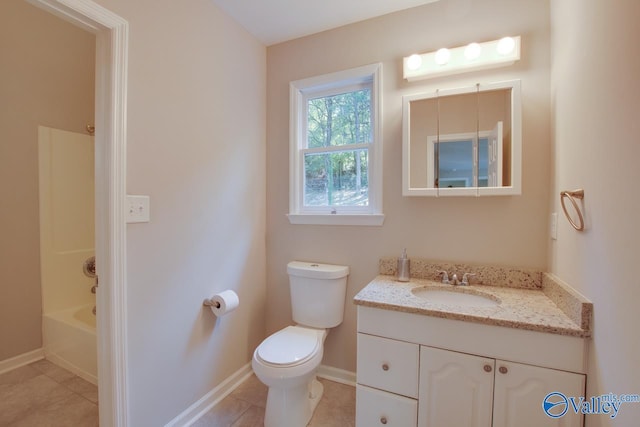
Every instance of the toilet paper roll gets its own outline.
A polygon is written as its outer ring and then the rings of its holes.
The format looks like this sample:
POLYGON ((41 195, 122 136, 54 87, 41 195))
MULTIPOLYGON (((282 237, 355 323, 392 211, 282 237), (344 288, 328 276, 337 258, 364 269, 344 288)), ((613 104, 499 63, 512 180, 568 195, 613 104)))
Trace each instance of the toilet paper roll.
POLYGON ((238 307, 239 303, 239 298, 237 294, 232 290, 227 290, 215 295, 210 299, 211 304, 210 307, 212 312, 217 316, 222 316, 234 310, 238 307))

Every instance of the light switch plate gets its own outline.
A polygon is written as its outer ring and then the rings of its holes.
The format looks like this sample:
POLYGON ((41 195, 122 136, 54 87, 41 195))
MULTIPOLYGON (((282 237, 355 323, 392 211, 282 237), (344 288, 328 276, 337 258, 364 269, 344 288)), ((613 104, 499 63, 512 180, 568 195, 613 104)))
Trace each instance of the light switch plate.
POLYGON ((141 195, 127 195, 126 211, 126 223, 148 223, 150 220, 150 200, 149 196, 141 195))

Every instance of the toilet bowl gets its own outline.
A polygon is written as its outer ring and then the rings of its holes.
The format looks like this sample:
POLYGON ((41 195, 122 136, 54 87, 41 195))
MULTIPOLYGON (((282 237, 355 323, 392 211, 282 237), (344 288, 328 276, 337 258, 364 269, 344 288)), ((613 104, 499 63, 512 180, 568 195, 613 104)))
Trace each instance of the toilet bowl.
POLYGON ((259 380, 269 387, 264 420, 265 427, 303 427, 307 425, 323 393, 323 386, 315 377, 324 353, 324 341, 329 329, 339 325, 343 319, 346 284, 349 267, 342 266, 294 261, 287 265, 290 281, 292 313, 295 326, 288 326, 266 338, 255 350, 252 359, 252 368, 259 380))
POLYGON ((323 358, 323 346, 326 330, 309 328, 298 326, 289 326, 268 337, 254 352, 252 367, 254 372, 261 382, 268 386, 267 406, 264 423, 265 427, 303 427, 308 423, 323 392, 322 384, 315 377, 317 369, 323 358))

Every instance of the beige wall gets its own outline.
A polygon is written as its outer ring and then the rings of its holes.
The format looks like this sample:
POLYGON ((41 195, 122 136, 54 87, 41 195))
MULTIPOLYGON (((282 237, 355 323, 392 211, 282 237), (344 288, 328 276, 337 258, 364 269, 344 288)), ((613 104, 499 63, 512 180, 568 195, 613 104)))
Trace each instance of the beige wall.
POLYGON ((209 0, 97 0, 104 6, 128 21, 130 27, 128 88, 127 193, 150 195, 151 222, 127 226, 127 300, 130 426, 161 426, 167 423, 250 361, 254 349, 265 336, 265 160, 266 48, 223 13, 209 0), (234 289, 240 297, 240 308, 218 321, 202 304, 203 300, 224 289, 234 289))
MULTIPOLYGON (((590 364, 587 385, 588 396, 610 393, 640 393, 640 343, 638 336, 640 291, 638 269, 640 230, 636 223, 640 209, 637 186, 640 176, 640 145, 637 138, 640 133, 640 58, 638 54, 640 3, 635 0, 618 0, 614 6, 602 0, 556 0, 552 2, 552 37, 553 169, 551 212, 559 212, 558 239, 550 245, 549 256, 550 269, 594 302, 594 335, 590 347, 590 364), (574 230, 563 216, 559 201, 559 191, 582 187, 585 191, 584 208, 587 229, 580 233, 574 230)), ((603 415, 586 416, 586 427, 637 425, 640 414, 640 403, 623 404, 615 420, 603 415)))
POLYGON ((355 372, 356 332, 356 310, 350 299, 375 276, 379 257, 399 254, 405 246, 410 256, 447 260, 514 265, 545 269, 547 264, 547 226, 549 191, 549 143, 550 121, 549 92, 549 3, 541 0, 485 0, 479 1, 447 0, 355 24, 274 46, 268 47, 267 204, 267 330, 272 332, 291 322, 286 262, 296 259, 345 264, 351 266, 344 323, 328 335, 323 363, 355 372), (384 213, 386 217, 383 227, 314 226, 291 225, 285 216, 288 210, 289 81, 368 64, 383 62, 384 213), (509 79, 521 79, 523 111, 523 196, 511 197, 457 198, 410 198, 401 196, 402 128, 402 95, 509 79), (402 81, 401 58, 412 53, 435 50, 443 46, 456 47, 470 42, 496 39, 506 34, 521 35, 523 59, 512 67, 413 83, 402 81))
POLYGON ((38 124, 83 133, 85 125, 93 122, 94 94, 94 62, 95 36, 30 5, 23 0, 1 0, 0 8, 0 198, 0 295, 0 361, 42 347, 41 326, 41 301, 39 243, 38 177, 38 124))

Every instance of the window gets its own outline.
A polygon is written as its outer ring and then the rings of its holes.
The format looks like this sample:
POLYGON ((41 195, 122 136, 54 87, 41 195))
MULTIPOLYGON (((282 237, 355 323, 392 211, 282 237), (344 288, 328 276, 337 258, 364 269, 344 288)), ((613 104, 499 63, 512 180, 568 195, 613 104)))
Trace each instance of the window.
POLYGON ((292 224, 381 225, 384 218, 381 212, 382 202, 382 164, 380 108, 381 64, 368 66, 292 82, 290 88, 290 212, 288 216, 292 224))

